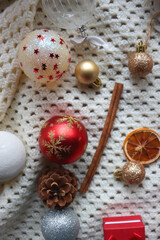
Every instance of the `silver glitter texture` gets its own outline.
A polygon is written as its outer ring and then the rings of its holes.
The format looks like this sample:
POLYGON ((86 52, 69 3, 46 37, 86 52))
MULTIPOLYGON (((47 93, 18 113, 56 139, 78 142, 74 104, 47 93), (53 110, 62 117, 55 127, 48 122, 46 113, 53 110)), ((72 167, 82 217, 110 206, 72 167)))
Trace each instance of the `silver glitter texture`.
POLYGON ((66 209, 58 210, 52 209, 50 210, 44 215, 42 219, 41 226, 42 233, 45 239, 46 240, 75 240, 78 234, 80 226, 78 217, 77 216, 75 212, 70 208, 64 208, 66 209))

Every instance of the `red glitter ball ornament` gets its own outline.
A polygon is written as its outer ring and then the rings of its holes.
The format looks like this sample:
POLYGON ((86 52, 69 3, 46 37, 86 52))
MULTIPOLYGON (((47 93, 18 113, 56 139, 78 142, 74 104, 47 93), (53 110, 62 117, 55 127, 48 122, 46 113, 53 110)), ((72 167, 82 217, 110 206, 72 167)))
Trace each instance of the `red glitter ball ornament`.
POLYGON ((42 152, 49 160, 55 163, 62 164, 66 164, 71 163, 75 161, 84 154, 85 151, 88 143, 88 138, 86 130, 83 124, 76 118, 71 116, 65 115, 58 115, 60 116, 55 116, 50 119, 44 123, 40 132, 39 140, 39 144, 42 152))

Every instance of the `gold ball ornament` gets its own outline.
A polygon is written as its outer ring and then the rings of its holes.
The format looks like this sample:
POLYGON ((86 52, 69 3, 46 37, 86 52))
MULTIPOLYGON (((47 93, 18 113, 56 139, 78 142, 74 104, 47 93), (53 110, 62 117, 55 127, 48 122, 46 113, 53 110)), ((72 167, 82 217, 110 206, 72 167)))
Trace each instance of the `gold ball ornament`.
POLYGON ((129 60, 128 65, 130 72, 134 75, 138 77, 144 77, 152 71, 153 66, 153 62, 152 58, 149 54, 145 52, 145 46, 141 40, 136 47, 136 52, 133 52, 130 57, 129 60))
POLYGON ((145 176, 145 169, 143 165, 139 163, 135 162, 127 162, 123 167, 121 171, 122 171, 122 177, 123 181, 124 181, 129 184, 133 185, 140 184, 143 180, 145 176))
POLYGON ((55 31, 43 29, 39 29, 41 30, 36 30, 29 33, 21 42, 19 46, 18 54, 18 58, 19 64, 21 68, 24 72, 31 80, 35 80, 41 83, 49 83, 54 82, 61 78, 65 73, 68 69, 70 64, 70 52, 69 47, 65 39, 57 33, 55 31))
POLYGON ((99 73, 99 69, 97 65, 94 61, 90 60, 86 59, 88 60, 83 60, 77 64, 76 68, 75 69, 75 75, 77 79, 80 83, 87 84, 93 84, 95 86, 100 87, 102 85, 101 81, 98 77, 99 73))

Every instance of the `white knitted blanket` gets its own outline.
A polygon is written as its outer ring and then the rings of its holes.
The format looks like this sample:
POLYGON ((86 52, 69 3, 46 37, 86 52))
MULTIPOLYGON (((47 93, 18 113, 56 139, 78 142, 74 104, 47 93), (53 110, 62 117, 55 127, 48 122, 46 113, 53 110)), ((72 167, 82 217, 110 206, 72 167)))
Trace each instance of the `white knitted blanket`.
POLYGON ((41 170, 47 163, 40 152, 38 144, 38 137, 39 131, 44 122, 52 116, 63 113, 76 116, 85 124, 88 133, 89 141, 87 150, 81 159, 74 163, 64 166, 76 174, 79 180, 79 187, 82 182, 89 166, 98 143, 107 113, 113 88, 116 81, 124 84, 124 90, 111 135, 96 174, 87 193, 82 195, 78 194, 71 206, 79 216, 81 228, 77 240, 84 240, 88 239, 95 240, 103 239, 102 218, 108 216, 114 216, 140 214, 146 227, 146 239, 155 240, 160 238, 160 211, 159 207, 160 197, 160 188, 159 184, 160 174, 160 165, 158 161, 146 167, 146 178, 140 186, 131 187, 124 183, 114 179, 113 173, 117 167, 122 167, 126 161, 122 148, 125 137, 131 130, 146 126, 160 133, 160 47, 160 33, 154 29, 152 33, 147 51, 152 57, 154 61, 153 71, 145 78, 139 79, 131 76, 127 66, 128 58, 127 52, 134 51, 139 40, 145 40, 146 33, 150 19, 154 11, 152 0, 136 0, 132 1, 124 0, 97 0, 94 20, 88 24, 88 34, 100 36, 109 44, 110 48, 106 51, 102 48, 94 49, 86 44, 76 47, 70 43, 72 58, 70 71, 64 80, 60 80, 54 88, 50 90, 43 86, 28 79, 23 73, 20 77, 20 70, 17 63, 16 56, 18 44, 23 37, 30 31, 37 28, 50 28, 60 32, 67 39, 72 38, 76 30, 62 31, 51 24, 43 14, 41 3, 36 0, 0 1, 0 4, 0 60, 0 129, 10 131, 20 137, 26 146, 27 158, 26 166, 22 174, 12 181, 0 186, 0 240, 43 240, 40 227, 41 218, 47 210, 39 199, 37 193, 37 178, 41 170), (74 68, 80 60, 88 58, 94 60, 100 68, 100 77, 103 83, 102 88, 96 89, 89 86, 82 86, 78 84, 74 76, 74 68))

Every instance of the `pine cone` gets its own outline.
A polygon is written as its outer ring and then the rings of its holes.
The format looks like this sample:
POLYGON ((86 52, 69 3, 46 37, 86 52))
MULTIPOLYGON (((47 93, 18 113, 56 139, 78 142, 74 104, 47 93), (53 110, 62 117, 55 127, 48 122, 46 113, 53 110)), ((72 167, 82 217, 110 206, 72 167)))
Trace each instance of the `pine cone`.
POLYGON ((61 168, 48 169, 40 176, 38 184, 38 190, 39 196, 45 205, 46 205, 50 208, 61 209, 70 205, 74 199, 77 193, 78 189, 77 177, 70 171, 61 167, 61 168))

